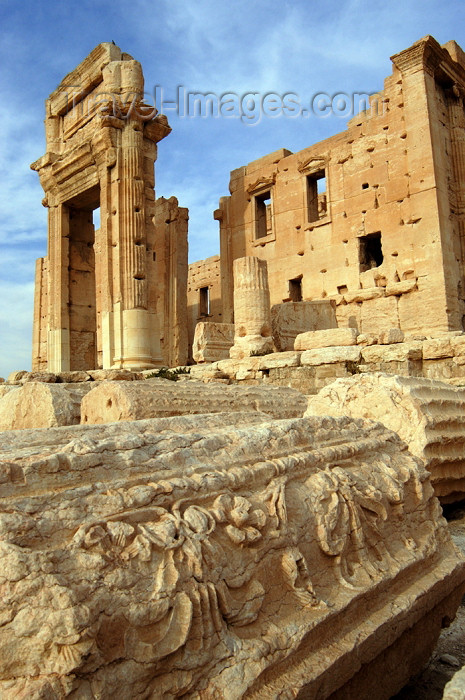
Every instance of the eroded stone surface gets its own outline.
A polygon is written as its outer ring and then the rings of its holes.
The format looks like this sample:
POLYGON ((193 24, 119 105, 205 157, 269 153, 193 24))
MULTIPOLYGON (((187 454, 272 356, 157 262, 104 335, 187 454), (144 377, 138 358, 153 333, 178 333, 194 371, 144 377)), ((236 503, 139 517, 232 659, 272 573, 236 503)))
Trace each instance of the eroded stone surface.
POLYGON ((229 352, 234 342, 234 324, 217 323, 209 322, 198 322, 195 328, 194 338, 192 351, 194 361, 198 363, 211 362, 229 358, 229 352))
POLYGON ((163 379, 153 379, 139 382, 103 382, 93 388, 83 399, 81 409, 81 422, 94 424, 125 420, 135 420, 147 418, 229 411, 257 410, 277 418, 286 418, 302 416, 306 409, 307 403, 306 397, 297 391, 286 387, 258 386, 248 387, 205 384, 194 380, 187 382, 175 382, 163 379))
POLYGON ((338 346, 349 346, 356 345, 358 333, 354 328, 335 328, 334 329, 311 331, 299 334, 295 340, 294 349, 299 351, 338 346))
POLYGON ((29 382, 5 394, 0 400, 0 430, 15 430, 35 428, 42 428, 76 424, 80 422, 80 406, 82 398, 93 386, 88 384, 66 384, 46 383, 36 381, 29 382))
POLYGON ((302 352, 301 357, 301 365, 311 365, 315 366, 343 362, 359 362, 361 355, 360 347, 356 346, 336 346, 338 347, 316 348, 302 352))
POLYGON ((465 697, 465 666, 461 670, 454 674, 453 678, 447 683, 444 689, 443 700, 463 700, 465 697))
POLYGON ((14 389, 18 389, 20 385, 8 384, 1 384, 0 387, 0 399, 4 396, 9 392, 14 389))
POLYGON ((464 566, 452 544, 426 471, 411 457, 397 436, 380 425, 346 418, 311 418, 273 421, 256 412, 161 419, 96 426, 78 426, 1 434, 0 522, 2 566, 0 570, 0 696, 5 700, 21 698, 126 700, 141 697, 189 697, 199 700, 280 697, 284 687, 289 697, 327 698, 340 691, 343 697, 385 700, 398 690, 429 656, 444 617, 453 617, 462 594, 464 566))
POLYGON ((337 328, 336 311, 335 301, 323 300, 310 301, 290 302, 272 305, 271 312, 272 335, 276 349, 281 352, 293 350, 296 337, 300 334, 305 332, 333 328, 337 328))
POLYGON ((273 340, 271 334, 270 296, 268 283, 267 262, 254 256, 248 256, 234 261, 234 308, 235 330, 234 344, 230 350, 230 357, 236 359, 254 355, 264 355, 273 351, 273 340))
POLYGON ((339 379, 322 389, 317 395, 309 398, 307 415, 346 415, 380 421, 398 434, 408 445, 411 452, 424 460, 432 476, 432 481, 436 494, 445 502, 459 500, 465 497, 465 391, 434 380, 374 373, 339 379))

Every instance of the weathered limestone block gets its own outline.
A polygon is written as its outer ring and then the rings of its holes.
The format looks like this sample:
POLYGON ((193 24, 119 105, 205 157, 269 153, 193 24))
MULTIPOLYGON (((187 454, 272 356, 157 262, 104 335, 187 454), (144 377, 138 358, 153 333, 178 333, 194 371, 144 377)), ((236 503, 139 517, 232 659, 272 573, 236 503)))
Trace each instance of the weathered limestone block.
POLYGON ((289 351, 285 352, 274 353, 258 358, 258 362, 257 365, 259 370, 264 370, 285 367, 299 367, 301 354, 300 352, 289 351))
POLYGON ((374 373, 340 379, 322 389, 318 395, 310 397, 306 415, 346 415, 380 421, 400 436, 408 445, 411 452, 424 460, 427 468, 432 473, 432 482, 436 495, 445 503, 465 498, 465 391, 435 380, 374 373))
POLYGON ((23 384, 30 382, 57 383, 57 375, 53 373, 47 372, 27 372, 20 378, 20 383, 23 384))
POLYGON ((441 337, 425 340, 423 343, 423 357, 425 360, 442 358, 447 357, 452 357, 454 353, 453 347, 451 342, 452 338, 447 335, 445 337, 441 337))
POLYGON ((137 380, 144 376, 139 372, 135 372, 125 369, 102 369, 98 370, 89 370, 88 373, 93 381, 101 381, 108 380, 112 381, 119 380, 124 381, 137 380))
POLYGON ((357 337, 357 344, 360 345, 369 346, 374 345, 378 343, 378 337, 376 336, 371 335, 367 334, 359 334, 357 337))
POLYGON ((273 340, 271 334, 270 296, 266 261, 253 256, 248 256, 234 260, 234 308, 235 330, 234 344, 230 350, 230 358, 237 359, 258 354, 263 355, 273 351, 273 340))
POLYGON ((19 385, 6 384, 2 384, 1 386, 0 384, 0 398, 1 398, 11 391, 19 388, 19 385))
POLYGON ((462 669, 455 673, 452 679, 446 684, 442 698, 442 700, 463 700, 465 697, 465 665, 462 669))
POLYGON ((19 383, 22 378, 29 373, 25 370, 21 370, 19 371, 14 371, 10 373, 7 380, 9 384, 12 384, 19 383))
POLYGON ((78 371, 61 372, 57 374, 58 382, 68 383, 85 382, 93 380, 89 373, 85 371, 78 371))
POLYGON ((0 475, 0 621, 0 696, 5 700, 21 698, 126 700, 136 698, 238 699, 291 697, 322 698, 335 697, 387 700, 423 665, 435 644, 443 619, 453 618, 463 592, 464 563, 452 543, 426 471, 386 427, 345 417, 269 420, 257 412, 158 419, 98 426, 75 426, 0 435, 0 449, 3 460, 0 475))
POLYGON ((293 350, 295 338, 303 332, 320 330, 332 328, 337 328, 335 301, 326 299, 313 301, 289 302, 273 305, 271 309, 271 320, 273 341, 278 352, 289 351, 293 350))
POLYGON ((360 347, 356 346, 342 346, 338 347, 316 348, 302 352, 301 359, 301 365, 317 365, 330 364, 340 362, 359 362, 361 357, 360 347))
POLYGON ((93 424, 190 414, 195 414, 230 411, 258 410, 276 418, 301 417, 306 410, 307 398, 295 390, 287 387, 273 387, 267 386, 245 387, 229 385, 206 384, 194 381, 186 382, 175 382, 163 379, 154 379, 138 382, 104 382, 95 387, 84 397, 81 408, 81 423, 93 424))
POLYGON ((379 334, 379 344, 386 345, 397 343, 402 343, 404 340, 404 333, 401 329, 397 328, 390 328, 390 329, 379 334))
POLYGON ((352 328, 334 328, 334 329, 311 331, 299 334, 295 340, 294 349, 297 351, 309 350, 319 348, 342 346, 351 346, 357 344, 357 331, 352 328))
POLYGON ((36 382, 27 382, 22 386, 4 395, 0 400, 0 430, 14 430, 72 425, 80 423, 80 406, 82 398, 93 386, 88 384, 60 384, 36 382))
POLYGON ((453 352, 454 356, 461 356, 465 355, 465 334, 461 334, 451 338, 451 345, 453 352))
POLYGON ((193 360, 198 363, 211 362, 229 358, 229 353, 230 349, 234 343, 234 324, 206 322, 198 322, 195 328, 193 344, 193 360))
POLYGON ((364 361, 368 363, 401 361, 408 360, 422 360, 422 343, 418 341, 411 341, 409 342, 403 342, 390 345, 376 345, 368 346, 362 349, 362 356, 364 361))

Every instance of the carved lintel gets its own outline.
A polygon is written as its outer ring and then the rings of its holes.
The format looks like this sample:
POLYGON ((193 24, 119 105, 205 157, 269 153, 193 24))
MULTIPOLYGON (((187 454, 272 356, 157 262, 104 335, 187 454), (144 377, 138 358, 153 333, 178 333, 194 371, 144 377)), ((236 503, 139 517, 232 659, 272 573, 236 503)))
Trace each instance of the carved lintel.
POLYGON ((312 156, 298 163, 298 171, 302 173, 306 172, 309 173, 324 169, 327 163, 327 159, 320 157, 312 156))
POLYGON ((246 191, 250 194, 256 194, 261 192, 270 188, 275 184, 276 178, 276 173, 273 173, 270 177, 266 177, 262 176, 248 186, 246 191))

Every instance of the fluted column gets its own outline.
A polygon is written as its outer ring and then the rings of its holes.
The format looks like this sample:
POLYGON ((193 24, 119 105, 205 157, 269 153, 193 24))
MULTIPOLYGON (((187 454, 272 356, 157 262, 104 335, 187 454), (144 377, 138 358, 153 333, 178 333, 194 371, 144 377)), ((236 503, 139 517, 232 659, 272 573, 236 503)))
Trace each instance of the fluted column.
POLYGON ((253 256, 249 256, 242 258, 236 259, 233 266, 234 280, 234 302, 235 336, 234 346, 230 350, 231 358, 239 359, 243 357, 266 354, 273 351, 273 344, 271 334, 270 294, 266 261, 253 256))
POLYGON ((121 173, 120 232, 120 255, 122 263, 122 293, 123 309, 129 309, 140 308, 147 309, 147 290, 145 248, 145 226, 143 160, 143 137, 140 124, 136 122, 129 122, 123 130, 121 155, 122 161, 121 173))
POLYGON ((454 210, 460 244, 461 264, 461 277, 460 284, 462 296, 465 294, 465 177, 465 129, 464 92, 457 84, 450 91, 448 100, 451 140, 451 148, 452 164, 455 184, 454 191, 454 210))

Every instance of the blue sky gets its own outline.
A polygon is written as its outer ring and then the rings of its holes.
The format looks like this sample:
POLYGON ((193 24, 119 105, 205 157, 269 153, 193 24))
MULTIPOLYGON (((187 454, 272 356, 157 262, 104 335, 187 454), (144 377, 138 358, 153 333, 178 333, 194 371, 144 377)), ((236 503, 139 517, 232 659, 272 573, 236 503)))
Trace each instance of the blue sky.
MULTIPOLYGON (((30 369, 35 258, 46 255, 46 211, 41 205, 43 194, 37 175, 28 165, 44 154, 44 100, 55 87, 98 43, 111 40, 142 63, 148 93, 157 85, 163 86, 166 100, 174 97, 178 84, 192 92, 237 93, 295 93, 304 102, 317 93, 370 93, 382 89, 384 77, 391 73, 390 56, 430 33, 442 44, 453 38, 465 49, 465 3, 461 0, 392 0, 385 2, 370 0, 231 0, 223 3, 216 0, 183 1, 177 0, 59 0, 0 0, 0 182, 0 376, 6 377, 14 369, 30 369)), ((228 194, 229 171, 281 147, 296 151, 345 129, 347 117, 263 117, 253 126, 238 118, 181 118, 171 111, 167 113, 173 131, 159 146, 156 174, 156 196, 177 196, 181 205, 190 208, 189 240, 191 261, 219 253, 218 226, 211 216, 220 196, 228 194)))

